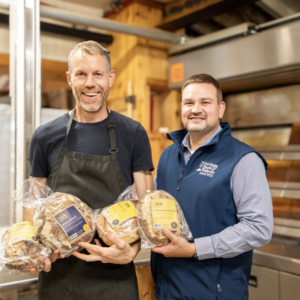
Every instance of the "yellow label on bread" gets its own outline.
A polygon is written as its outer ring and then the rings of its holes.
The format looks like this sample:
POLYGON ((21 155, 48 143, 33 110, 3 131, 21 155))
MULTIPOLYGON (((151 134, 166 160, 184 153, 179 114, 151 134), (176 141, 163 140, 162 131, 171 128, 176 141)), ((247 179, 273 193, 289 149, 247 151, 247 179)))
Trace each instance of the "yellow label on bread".
POLYGON ((132 202, 128 200, 129 201, 123 201, 119 203, 113 205, 103 210, 103 214, 106 219, 112 226, 113 227, 115 227, 121 224, 127 220, 131 218, 136 217, 137 215, 136 209, 132 202))
POLYGON ((171 199, 167 199, 163 198, 164 199, 156 199, 152 200, 151 205, 152 203, 152 209, 153 227, 155 230, 159 229, 168 228, 172 230, 173 231, 177 231, 178 229, 177 216, 177 211, 175 203, 175 201, 171 199))
POLYGON ((18 243, 18 242, 26 240, 27 241, 31 241, 35 243, 39 243, 38 237, 34 229, 33 223, 26 221, 25 222, 17 223, 13 225, 13 237, 12 244, 18 243))

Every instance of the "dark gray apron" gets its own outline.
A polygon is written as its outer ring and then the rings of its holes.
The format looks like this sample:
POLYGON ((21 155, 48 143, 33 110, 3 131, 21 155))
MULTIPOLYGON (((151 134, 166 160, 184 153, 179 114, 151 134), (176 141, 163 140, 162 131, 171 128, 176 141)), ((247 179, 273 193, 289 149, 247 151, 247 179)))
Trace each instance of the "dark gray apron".
MULTIPOLYGON (((73 256, 64 259, 60 259, 53 263, 50 272, 40 272, 38 284, 39 296, 39 300, 97 300, 115 300, 119 299, 126 300, 134 300, 139 298, 134 264, 130 263, 125 265, 111 264, 104 264, 100 261, 87 263, 73 256)), ((117 152, 115 134, 115 125, 110 115, 108 117, 108 127, 111 147, 110 151, 111 155, 105 156, 92 155, 74 152, 67 149, 68 136, 72 122, 74 113, 73 109, 67 127, 67 134, 54 167, 51 185, 51 189, 56 192, 69 193, 76 196, 92 208, 102 208, 113 203, 125 188, 117 157, 117 152)), ((86 250, 81 253, 88 254, 86 250)), ((106 245, 100 240, 104 246, 106 245)))

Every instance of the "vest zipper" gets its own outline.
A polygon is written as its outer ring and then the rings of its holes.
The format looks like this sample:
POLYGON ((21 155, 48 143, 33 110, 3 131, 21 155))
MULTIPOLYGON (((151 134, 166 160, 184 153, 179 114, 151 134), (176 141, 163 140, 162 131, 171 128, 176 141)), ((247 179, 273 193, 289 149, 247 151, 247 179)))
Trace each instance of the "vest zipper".
POLYGON ((221 262, 220 266, 218 279, 217 286, 217 297, 219 297, 219 295, 222 291, 220 283, 221 281, 221 276, 223 264, 223 258, 221 258, 221 262))
POLYGON ((180 189, 180 183, 183 176, 184 171, 185 167, 180 175, 179 179, 178 179, 176 191, 179 191, 180 189))

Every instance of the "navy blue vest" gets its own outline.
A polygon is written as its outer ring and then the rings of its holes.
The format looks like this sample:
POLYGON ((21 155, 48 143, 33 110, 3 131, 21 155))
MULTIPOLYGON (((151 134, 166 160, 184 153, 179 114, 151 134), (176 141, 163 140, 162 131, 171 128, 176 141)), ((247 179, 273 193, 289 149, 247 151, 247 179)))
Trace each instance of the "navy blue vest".
MULTIPOLYGON (((222 131, 207 145, 196 150, 187 164, 185 165, 181 142, 188 131, 182 130, 168 134, 168 138, 173 140, 174 144, 163 151, 157 168, 157 189, 166 191, 173 195, 179 202, 194 238, 206 237, 220 232, 226 228, 235 225, 238 221, 236 215, 236 209, 230 185, 230 181, 233 170, 238 161, 247 154, 255 150, 231 136, 231 129, 228 123, 221 123, 222 131)), ((218 258, 203 260, 192 258, 165 258, 162 254, 151 253, 151 265, 153 277, 156 284, 156 296, 158 300, 210 300, 214 299, 227 300, 248 300, 248 282, 251 270, 253 250, 231 258, 218 258)), ((267 169, 266 161, 261 157, 264 163, 267 169)))

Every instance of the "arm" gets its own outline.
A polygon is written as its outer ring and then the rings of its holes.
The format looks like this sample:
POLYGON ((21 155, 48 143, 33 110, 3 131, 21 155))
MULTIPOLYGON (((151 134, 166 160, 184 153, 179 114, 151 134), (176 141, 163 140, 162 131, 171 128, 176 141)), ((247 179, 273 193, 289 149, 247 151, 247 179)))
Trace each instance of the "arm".
POLYGON ((133 178, 136 185, 139 196, 140 197, 145 194, 147 190, 153 190, 153 181, 152 174, 150 170, 143 170, 141 171, 133 172, 133 178))
POLYGON ((237 209, 237 217, 239 222, 233 226, 227 228, 221 232, 212 236, 196 239, 195 242, 199 259, 206 259, 216 257, 230 258, 236 256, 245 252, 264 245, 268 243, 272 237, 273 223, 272 200, 267 180, 265 174, 265 169, 261 159, 254 153, 250 153, 242 158, 235 168, 232 175, 231 182, 234 201, 237 209))

